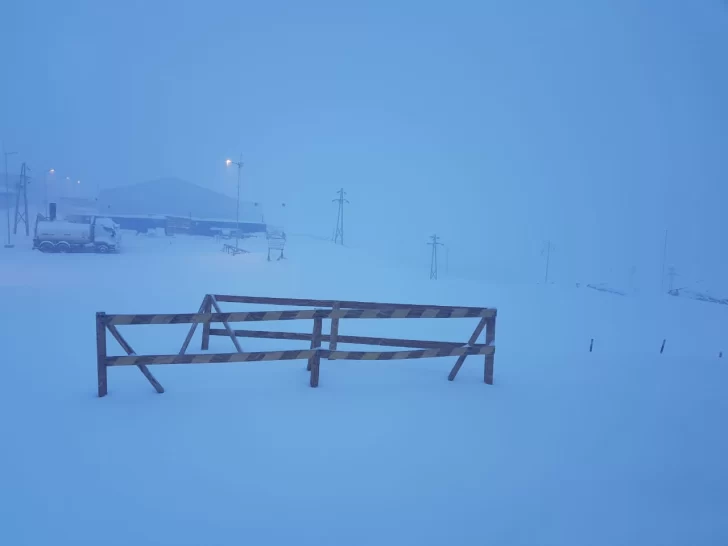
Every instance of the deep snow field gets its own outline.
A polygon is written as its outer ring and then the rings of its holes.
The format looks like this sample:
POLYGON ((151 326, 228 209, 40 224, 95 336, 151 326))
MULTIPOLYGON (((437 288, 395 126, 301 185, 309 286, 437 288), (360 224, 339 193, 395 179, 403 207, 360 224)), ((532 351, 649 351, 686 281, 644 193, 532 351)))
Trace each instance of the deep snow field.
MULTIPOLYGON (((666 297, 625 298, 573 286, 496 285, 448 279, 428 281, 427 271, 398 268, 365 253, 303 238, 291 238, 285 262, 266 262, 263 241, 245 241, 252 254, 232 257, 220 251, 222 242, 192 237, 144 237, 126 231, 121 255, 47 255, 31 251, 29 239, 19 238, 14 249, 0 249, 0 366, 0 545, 304 545, 700 545, 728 543, 728 357, 717 356, 728 349, 728 307, 666 297), (445 379, 455 359, 384 362, 322 362, 320 388, 310 389, 304 361, 149 367, 167 391, 159 396, 134 367, 109 369, 109 396, 96 398, 94 313, 195 313, 205 293, 498 307, 494 386, 484 385, 482 357, 469 357, 454 383, 445 379)), ((341 334, 466 341, 478 320, 342 321, 341 334)), ((139 354, 177 353, 189 326, 124 326, 119 329, 139 354)), ((305 343, 242 339, 245 349, 306 347, 305 343)), ((260 329, 310 331, 311 322, 251 325, 260 329)), ((211 350, 232 351, 230 339, 212 337, 211 350)), ((245 310, 245 305, 221 304, 224 311, 245 310)), ((123 354, 109 336, 109 354, 123 354)), ((199 329, 191 347, 199 351, 199 329)))

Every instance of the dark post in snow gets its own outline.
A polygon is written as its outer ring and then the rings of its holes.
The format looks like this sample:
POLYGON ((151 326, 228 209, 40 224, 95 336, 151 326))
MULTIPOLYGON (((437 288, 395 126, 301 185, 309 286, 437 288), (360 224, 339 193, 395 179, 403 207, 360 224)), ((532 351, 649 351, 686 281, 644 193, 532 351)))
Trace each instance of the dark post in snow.
POLYGON ((106 318, 105 313, 101 312, 96 314, 96 331, 97 353, 97 365, 98 387, 98 396, 103 397, 107 395, 107 377, 106 354, 106 318))
MULTIPOLYGON (((489 385, 493 385, 494 367, 494 353, 485 356, 484 382, 489 385)), ((496 330, 496 314, 487 319, 486 332, 486 345, 493 346, 495 342, 496 330)))
POLYGON ((342 187, 337 193, 340 196, 336 199, 332 200, 332 202, 338 203, 337 223, 333 240, 335 244, 340 242, 343 247, 344 243, 344 203, 349 204, 349 201, 345 197, 346 193, 342 187))
POLYGON ((310 379, 310 386, 314 388, 318 387, 319 381, 320 359, 320 353, 322 338, 322 334, 323 318, 315 318, 312 339, 311 348, 316 351, 313 356, 309 360, 309 367, 311 372, 310 379))

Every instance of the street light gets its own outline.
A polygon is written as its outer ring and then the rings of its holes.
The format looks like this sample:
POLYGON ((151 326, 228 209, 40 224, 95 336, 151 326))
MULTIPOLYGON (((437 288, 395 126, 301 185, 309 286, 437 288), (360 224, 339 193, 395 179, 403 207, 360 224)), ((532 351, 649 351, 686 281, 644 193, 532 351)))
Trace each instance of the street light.
POLYGON ((234 161, 230 159, 225 160, 228 167, 233 164, 237 165, 238 169, 237 184, 237 191, 236 214, 236 250, 238 249, 238 245, 240 230, 239 214, 240 204, 240 194, 241 176, 241 172, 243 164, 242 159, 242 153, 241 153, 239 162, 234 161))
POLYGON ((48 176, 50 175, 54 175, 56 170, 52 168, 47 171, 46 172, 44 178, 45 200, 45 207, 47 213, 48 211, 49 196, 48 185, 48 176))
POLYGON ((17 152, 4 152, 5 168, 6 194, 7 221, 7 243, 5 244, 5 248, 13 248, 14 245, 11 243, 10 234, 10 190, 8 168, 8 156, 11 155, 17 154, 17 152))

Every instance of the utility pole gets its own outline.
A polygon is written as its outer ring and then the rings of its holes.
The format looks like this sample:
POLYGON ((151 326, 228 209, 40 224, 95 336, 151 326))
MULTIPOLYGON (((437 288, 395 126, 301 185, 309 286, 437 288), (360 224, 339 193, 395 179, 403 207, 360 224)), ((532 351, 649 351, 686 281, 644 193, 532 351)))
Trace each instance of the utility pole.
POLYGON ((439 236, 435 235, 430 236, 431 242, 427 243, 427 244, 432 246, 431 262, 430 273, 430 280, 437 280, 438 276, 438 261, 437 250, 438 246, 445 246, 439 242, 439 236))
POLYGON ((27 175, 28 169, 25 162, 23 162, 21 168, 21 172, 17 187, 14 228, 13 234, 17 234, 18 224, 22 221, 25 225, 26 236, 29 235, 28 210, 27 187, 29 177, 27 175), (23 204, 23 212, 21 212, 20 207, 21 194, 22 192, 23 204))
POLYGON ((546 261, 545 280, 545 284, 548 284, 549 271, 550 265, 550 255, 553 250, 555 250, 550 240, 545 242, 546 246, 542 252, 542 256, 545 252, 546 256, 546 261))
POLYGON ((668 238, 668 232, 666 229, 665 234, 664 243, 663 258, 661 278, 661 282, 660 293, 664 292, 665 271, 666 263, 667 248, 668 238))
POLYGON ((340 244, 344 246, 344 203, 349 204, 349 201, 345 197, 346 193, 342 187, 337 193, 339 197, 336 199, 332 200, 332 202, 338 203, 338 208, 337 221, 335 233, 333 240, 335 244, 340 240, 340 244))
POLYGON ((237 190, 236 213, 236 242, 235 247, 237 251, 238 249, 240 230, 239 212, 240 210, 240 199, 241 177, 241 173, 243 165, 242 156, 242 152, 240 155, 240 161, 236 162, 229 159, 226 160, 226 165, 229 166, 233 164, 237 165, 238 169, 237 184, 237 190))
POLYGON ((11 155, 17 154, 17 152, 4 152, 5 171, 6 193, 7 232, 7 243, 5 244, 5 248, 13 248, 14 245, 11 243, 10 224, 10 207, 11 209, 10 200, 10 187, 8 169, 8 156, 11 155))
POLYGON ((675 266, 670 266, 668 270, 669 284, 668 292, 672 292, 674 285, 674 280, 677 275, 675 266))

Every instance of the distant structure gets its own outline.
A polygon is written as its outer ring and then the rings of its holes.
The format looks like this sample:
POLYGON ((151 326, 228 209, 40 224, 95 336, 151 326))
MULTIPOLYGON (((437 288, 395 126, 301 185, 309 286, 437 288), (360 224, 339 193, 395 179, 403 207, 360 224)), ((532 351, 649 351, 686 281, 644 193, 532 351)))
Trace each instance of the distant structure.
POLYGON ((332 200, 332 202, 338 203, 337 223, 333 240, 335 244, 340 243, 343 247, 344 243, 344 203, 349 204, 349 201, 345 197, 346 193, 342 187, 337 193, 339 197, 336 199, 332 200))
POLYGON ((23 162, 21 168, 21 172, 17 187, 16 196, 15 216, 13 233, 17 235, 18 225, 21 222, 25 224, 26 237, 29 235, 28 208, 27 187, 29 180, 27 173, 30 169, 27 167, 25 162, 23 162), (23 201, 23 208, 21 212, 21 197, 23 201))
POLYGON ((555 249, 552 244, 550 240, 549 240, 544 243, 546 245, 542 251, 542 255, 546 255, 545 279, 545 284, 548 284, 549 273, 550 263, 550 255, 555 249))
POLYGON ((676 269, 673 265, 668 268, 668 274, 669 282, 668 293, 674 290, 674 282, 676 275, 677 277, 676 269))
POLYGON ((135 184, 105 189, 100 192, 96 205, 99 215, 133 215, 140 216, 156 215, 217 220, 235 223, 237 216, 240 223, 262 223, 264 212, 262 203, 243 201, 239 201, 239 214, 237 199, 187 181, 175 178, 164 178, 135 184))
POLYGON ((663 254, 662 269, 661 276, 661 280, 660 293, 664 292, 665 273, 667 253, 668 237, 668 230, 665 231, 663 254))
POLYGON ((439 237, 435 234, 430 237, 431 241, 427 244, 432 246, 431 262, 430 273, 430 280, 437 280, 438 276, 438 256, 437 252, 438 246, 445 246, 439 242, 439 237))

